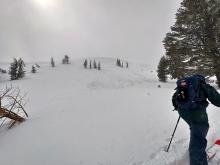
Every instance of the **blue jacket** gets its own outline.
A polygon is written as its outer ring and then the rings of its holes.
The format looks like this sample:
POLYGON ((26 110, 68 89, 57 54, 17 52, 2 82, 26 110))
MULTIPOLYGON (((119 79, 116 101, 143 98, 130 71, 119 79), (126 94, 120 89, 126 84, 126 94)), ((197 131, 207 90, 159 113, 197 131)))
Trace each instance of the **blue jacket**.
POLYGON ((196 108, 189 110, 187 110, 179 109, 176 102, 176 91, 174 94, 172 98, 172 101, 173 105, 178 112, 181 118, 182 117, 186 122, 201 123, 208 124, 208 118, 207 114, 206 109, 209 103, 208 104, 207 98, 213 105, 220 107, 220 95, 215 88, 211 86, 208 84, 201 84, 202 87, 200 91, 200 96, 202 96, 202 97, 207 99, 198 103, 198 107, 197 105, 196 108))

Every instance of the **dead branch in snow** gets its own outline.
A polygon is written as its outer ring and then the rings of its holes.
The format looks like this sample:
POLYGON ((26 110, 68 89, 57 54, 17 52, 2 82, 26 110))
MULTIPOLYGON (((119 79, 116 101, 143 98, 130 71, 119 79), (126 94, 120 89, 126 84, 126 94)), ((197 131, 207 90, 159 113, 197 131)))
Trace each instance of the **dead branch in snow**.
POLYGON ((11 121, 10 127, 16 123, 17 122, 21 122, 25 120, 28 116, 27 112, 25 111, 24 106, 26 105, 25 98, 27 94, 21 94, 21 92, 19 88, 17 88, 10 86, 11 87, 6 87, 4 91, 2 92, 0 92, 0 127, 5 123, 6 119, 10 119, 11 121))

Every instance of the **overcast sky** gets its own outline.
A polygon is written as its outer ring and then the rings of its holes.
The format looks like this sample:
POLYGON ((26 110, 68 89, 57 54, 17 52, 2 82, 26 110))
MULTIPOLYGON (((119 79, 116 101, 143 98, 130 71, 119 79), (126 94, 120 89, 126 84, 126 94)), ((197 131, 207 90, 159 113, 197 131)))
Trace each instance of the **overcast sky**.
POLYGON ((83 57, 116 57, 128 60, 142 61, 149 64, 157 65, 158 61, 164 53, 162 41, 168 31, 175 20, 175 14, 180 5, 181 0, 0 0, 0 62, 5 61, 12 61, 13 56, 17 58, 21 57, 26 61, 49 61, 52 56, 57 61, 61 61, 64 55, 68 54, 71 59, 83 57))

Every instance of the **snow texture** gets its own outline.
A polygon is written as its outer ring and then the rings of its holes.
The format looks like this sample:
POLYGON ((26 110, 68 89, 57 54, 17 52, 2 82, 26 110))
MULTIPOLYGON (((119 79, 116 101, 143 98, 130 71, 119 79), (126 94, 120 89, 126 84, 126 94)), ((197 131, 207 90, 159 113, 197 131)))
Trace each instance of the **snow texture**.
MULTIPOLYGON (((0 128, 0 146, 1 164, 8 165, 97 165, 188 165, 188 153, 189 131, 188 127, 181 119, 179 124, 171 147, 168 153, 164 151, 168 144, 179 115, 172 110, 171 97, 174 91, 175 82, 161 83, 157 81, 156 73, 150 66, 143 64, 129 62, 129 68, 120 68, 115 65, 117 59, 105 58, 96 58, 96 61, 100 61, 102 66, 102 70, 88 69, 83 69, 83 60, 74 60, 68 65, 56 64, 55 68, 50 67, 49 63, 40 64, 41 68, 38 69, 36 74, 30 73, 31 69, 31 64, 27 64, 27 71, 25 79, 13 81, 9 81, 9 76, 6 74, 0 74, 0 90, 2 91, 7 86, 13 85, 28 93, 29 101, 25 108, 29 114, 29 119, 25 122, 16 126, 9 130, 4 127, 0 128)), ((210 105, 208 111, 210 122, 210 128, 208 136, 208 145, 211 145, 214 141, 220 137, 220 131, 218 130, 220 123, 219 117, 220 113, 219 108, 210 105)), ((216 165, 220 160, 220 151, 209 164, 216 165)), ((0 68, 9 68, 9 64, 5 65, 0 68)))

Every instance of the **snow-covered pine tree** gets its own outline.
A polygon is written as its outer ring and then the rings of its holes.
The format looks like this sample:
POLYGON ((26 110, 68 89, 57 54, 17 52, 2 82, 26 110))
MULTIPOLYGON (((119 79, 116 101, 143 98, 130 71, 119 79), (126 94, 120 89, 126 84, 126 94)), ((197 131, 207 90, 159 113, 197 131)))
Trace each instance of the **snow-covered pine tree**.
POLYGON ((215 42, 213 38, 214 37, 213 30, 214 26, 212 22, 211 24, 209 20, 213 20, 213 17, 210 13, 210 8, 206 0, 183 0, 180 7, 177 12, 176 16, 176 20, 175 24, 171 28, 171 32, 167 33, 167 34, 163 42, 166 52, 166 58, 168 61, 168 73, 174 78, 179 78, 179 77, 195 73, 198 73, 211 76, 214 75, 215 65, 210 55, 213 54, 210 49, 213 45, 213 50, 216 50, 215 42))
POLYGON ((129 66, 128 62, 126 62, 126 68, 130 67, 129 66))
POLYGON ((220 1, 218 0, 209 0, 208 3, 208 9, 209 7, 208 14, 210 15, 211 19, 209 19, 209 16, 206 20, 207 24, 206 29, 206 43, 208 48, 207 51, 212 61, 213 66, 213 70, 215 77, 216 75, 218 87, 220 88, 220 49, 220 1))
POLYGON ((120 59, 117 59, 116 64, 117 66, 122 67, 122 63, 120 59))
POLYGON ((24 61, 20 58, 18 61, 18 66, 17 73, 17 77, 18 79, 21 78, 25 77, 25 70, 24 69, 25 65, 24 61))
POLYGON ((116 64, 118 66, 122 65, 120 63, 120 59, 117 59, 116 64))
POLYGON ((167 61, 164 55, 160 60, 157 71, 157 75, 159 79, 159 81, 164 82, 168 81, 167 80, 167 70, 168 66, 167 61))
POLYGON ((17 76, 18 62, 16 58, 15 57, 13 61, 10 65, 9 73, 10 77, 11 80, 15 80, 19 78, 17 76))
POLYGON ((92 62, 91 59, 89 65, 90 69, 92 69, 92 62))
POLYGON ((69 56, 66 54, 63 59, 62 62, 62 64, 69 64, 69 56))
POLYGON ((84 65, 84 68, 87 68, 88 62, 86 58, 83 65, 84 65))
POLYGON ((98 62, 98 70, 101 70, 101 64, 102 63, 98 62))
POLYGON ((55 62, 52 56, 51 58, 51 67, 55 67, 55 62))
POLYGON ((94 69, 97 69, 97 65, 95 60, 94 59, 93 64, 94 69))
POLYGON ((65 56, 67 63, 68 65, 69 63, 69 56, 67 55, 65 56))

